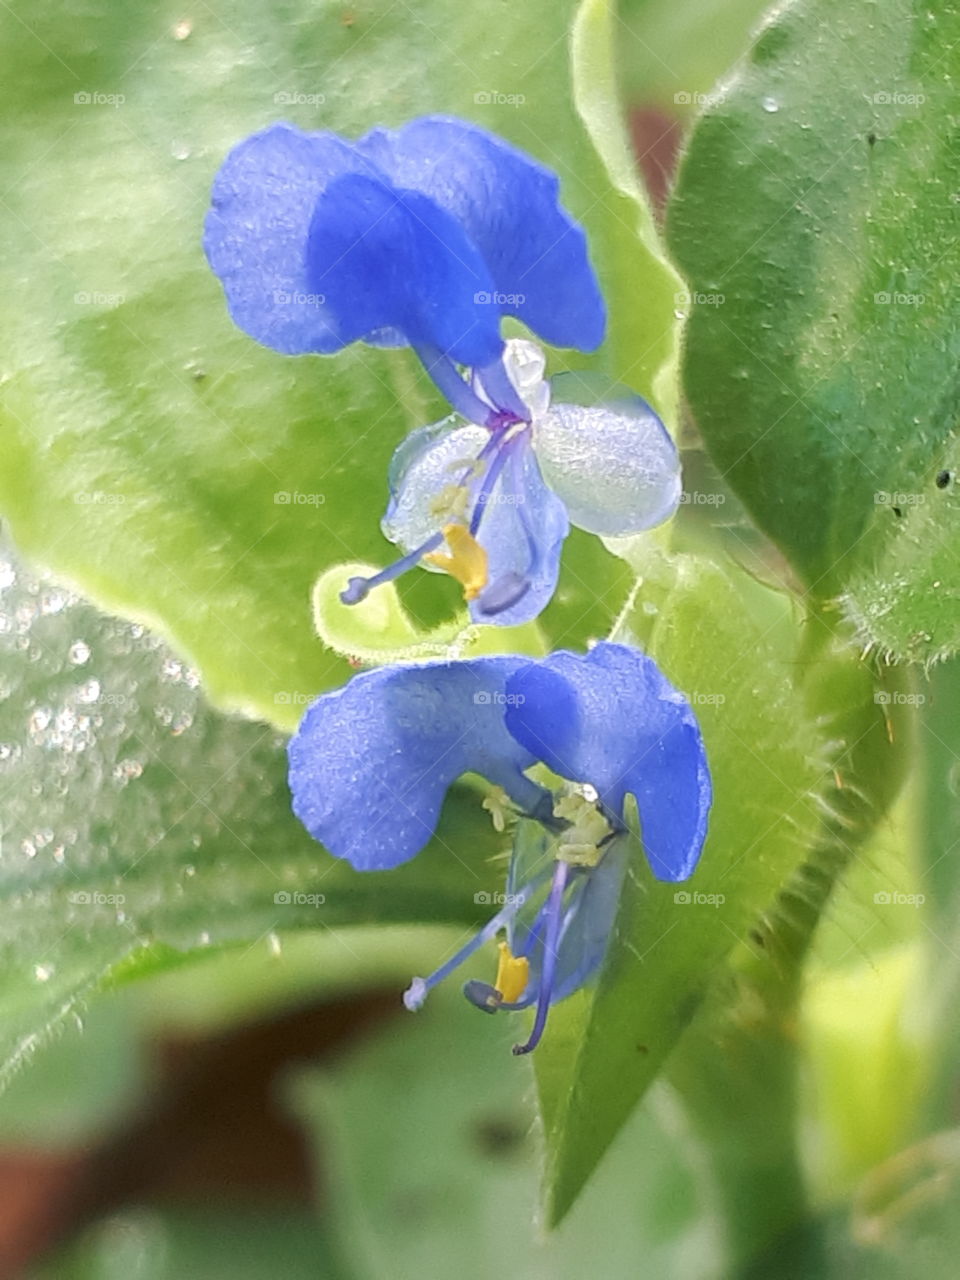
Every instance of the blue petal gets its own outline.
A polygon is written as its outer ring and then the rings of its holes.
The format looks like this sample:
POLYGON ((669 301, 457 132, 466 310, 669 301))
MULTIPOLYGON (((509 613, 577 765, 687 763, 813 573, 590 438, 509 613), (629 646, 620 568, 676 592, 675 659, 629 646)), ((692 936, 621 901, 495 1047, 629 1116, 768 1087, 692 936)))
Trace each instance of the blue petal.
POLYGON ((307 134, 282 123, 250 137, 231 151, 215 179, 203 243, 211 266, 222 281, 234 322, 257 340, 285 354, 331 353, 360 338, 385 345, 432 344, 462 363, 482 365, 498 359, 503 349, 497 312, 485 302, 494 284, 482 256, 454 217, 422 194, 394 189, 388 178, 356 147, 329 133, 307 134))
POLYGON ((415 191, 398 189, 374 177, 360 173, 344 175, 330 184, 318 200, 310 226, 306 252, 310 282, 336 317, 341 340, 374 339, 385 332, 391 345, 399 332, 413 345, 432 345, 463 365, 482 365, 498 359, 503 349, 498 317, 484 301, 494 287, 482 256, 453 217, 427 197, 415 191))
POLYGON ((570 529, 566 510, 560 499, 545 485, 530 443, 528 431, 506 446, 512 452, 486 501, 476 537, 488 554, 489 585, 469 607, 473 621, 517 626, 536 618, 552 598, 555 592, 563 543, 570 529))
POLYGON ((350 172, 378 173, 372 164, 347 143, 330 133, 306 134, 287 124, 277 124, 246 139, 230 152, 214 180, 211 209, 205 223, 204 247, 212 269, 222 280, 233 322, 258 341, 285 354, 337 351, 345 344, 339 333, 337 314, 315 298, 317 290, 309 275, 306 252, 309 229, 318 197, 332 181, 350 172))
POLYGON ((534 665, 519 670, 507 683, 506 725, 519 742, 564 778, 595 786, 608 810, 622 817, 627 793, 635 796, 640 816, 644 849, 656 877, 673 882, 686 879, 694 869, 704 841, 712 794, 707 760, 698 722, 687 700, 673 688, 650 657, 629 646, 601 643, 584 657, 561 651, 534 665))
POLYGON ((675 513, 681 494, 681 469, 677 449, 656 412, 640 397, 622 388, 597 402, 581 403, 589 396, 590 375, 572 373, 559 375, 552 383, 553 402, 549 410, 534 422, 534 446, 544 479, 567 506, 570 519, 576 526, 605 537, 635 534, 658 525, 675 513))
POLYGON ((387 869, 409 860, 427 843, 434 832, 447 788, 466 771, 476 772, 505 789, 523 808, 534 811, 546 793, 522 774, 535 760, 506 730, 503 717, 506 680, 529 661, 509 656, 466 662, 382 668, 359 675, 341 690, 321 696, 307 711, 288 748, 294 811, 309 832, 336 856, 347 859, 357 870, 387 869))
POLYGON ((422 192, 453 215, 485 259, 495 285, 489 309, 516 316, 544 340, 556 346, 594 350, 603 339, 606 318, 603 300, 587 252, 586 238, 581 227, 559 206, 559 181, 553 173, 522 152, 476 126, 455 119, 430 117, 415 120, 393 132, 376 128, 356 145, 399 185, 422 192))

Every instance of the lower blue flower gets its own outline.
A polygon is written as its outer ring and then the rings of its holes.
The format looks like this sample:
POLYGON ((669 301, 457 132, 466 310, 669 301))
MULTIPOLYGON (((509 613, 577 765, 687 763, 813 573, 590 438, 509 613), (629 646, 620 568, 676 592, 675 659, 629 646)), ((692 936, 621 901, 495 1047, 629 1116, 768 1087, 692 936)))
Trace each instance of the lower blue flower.
POLYGON ((532 1035, 514 1052, 528 1052, 540 1041, 550 1005, 577 990, 596 973, 606 952, 633 837, 628 830, 628 797, 636 801, 644 853, 658 879, 680 882, 691 874, 702 850, 711 800, 711 782, 700 729, 692 708, 649 658, 631 647, 601 642, 586 657, 560 651, 540 661, 511 656, 378 669, 356 677, 344 689, 322 696, 309 708, 288 749, 294 811, 313 836, 360 871, 390 869, 417 855, 434 833, 446 791, 464 772, 479 774, 495 786, 486 803, 501 824, 506 811, 519 818, 503 906, 464 948, 428 978, 416 978, 404 998, 408 1008, 419 1008, 429 990, 502 930, 501 959, 494 983, 469 981, 463 990, 472 1003, 489 1012, 536 1006, 532 1035))

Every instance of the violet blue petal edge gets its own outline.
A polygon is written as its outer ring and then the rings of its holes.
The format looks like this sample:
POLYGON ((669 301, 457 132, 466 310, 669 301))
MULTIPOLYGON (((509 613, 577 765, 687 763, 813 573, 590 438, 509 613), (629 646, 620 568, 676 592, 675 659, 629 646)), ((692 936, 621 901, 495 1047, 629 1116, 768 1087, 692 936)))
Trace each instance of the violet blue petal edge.
POLYGON ((506 681, 531 660, 517 657, 494 657, 472 661, 385 667, 357 675, 342 689, 321 696, 309 707, 288 746, 289 780, 295 814, 314 838, 358 870, 385 870, 410 860, 428 843, 436 828, 447 789, 462 774, 474 771, 507 791, 520 806, 532 812, 547 794, 523 774, 536 760, 506 729, 503 717, 506 681))
POLYGON ((638 805, 644 850, 654 875, 664 881, 679 882, 691 876, 704 845, 713 787, 699 723, 687 699, 673 687, 651 658, 631 646, 602 642, 583 657, 562 650, 532 666, 518 671, 507 682, 506 724, 517 740, 563 778, 595 785, 606 808, 617 817, 623 817, 626 795, 633 794, 638 805))

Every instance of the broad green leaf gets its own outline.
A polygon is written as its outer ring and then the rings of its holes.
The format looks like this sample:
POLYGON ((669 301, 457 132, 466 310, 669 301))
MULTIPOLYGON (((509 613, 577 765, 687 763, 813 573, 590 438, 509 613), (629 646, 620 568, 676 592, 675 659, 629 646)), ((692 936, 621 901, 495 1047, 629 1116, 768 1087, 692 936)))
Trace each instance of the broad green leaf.
MULTIPOLYGON (((638 197, 601 165, 571 101, 568 39, 573 3, 542 0, 490 10, 442 0, 406 7, 375 0, 352 9, 290 0, 268 7, 246 0, 184 16, 127 2, 110 6, 92 26, 89 8, 77 0, 60 0, 26 14, 6 5, 0 14, 4 48, 3 234, 16 274, 3 304, 0 504, 22 548, 112 611, 153 625, 199 668, 213 701, 293 727, 298 699, 346 679, 349 666, 318 645, 310 624, 309 595, 318 573, 341 560, 385 564, 394 552, 378 532, 389 457, 407 430, 442 416, 442 406, 409 354, 355 349, 334 358, 290 359, 260 348, 230 324, 219 285, 204 262, 199 240, 212 177, 231 145, 278 118, 356 136, 376 124, 397 125, 425 111, 461 114, 507 137, 561 173, 564 200, 584 221, 611 310, 609 342, 593 363, 632 385, 671 412, 677 391, 657 376, 677 351, 670 271, 639 235, 638 197)), ((571 539, 558 598, 543 623, 554 641, 574 644, 603 631, 622 602, 622 573, 595 539, 571 539)), ((456 604, 454 591, 421 574, 404 599, 431 624, 456 604)))
MULTIPOLYGON (((549 1152, 546 1188, 551 1219, 561 1219, 606 1148, 722 974, 725 958, 773 934, 779 914, 797 931, 804 887, 793 888, 792 879, 818 840, 854 846, 853 822, 836 804, 836 770, 864 734, 871 735, 870 762, 886 740, 870 673, 848 658, 842 681, 830 680, 834 658, 824 653, 804 656, 789 600, 746 578, 694 556, 655 559, 647 555, 634 602, 614 636, 641 644, 690 698, 702 723, 716 794, 701 865, 688 885, 655 883, 640 856, 626 888, 617 928, 593 1004, 558 1010, 537 1064, 549 1152), (812 714, 806 689, 822 664, 833 702, 827 713, 812 714)), ((868 805, 859 794, 859 780, 847 779, 867 831, 883 807, 868 805)), ((774 959, 777 974, 790 957, 785 946, 774 959)), ((816 910, 806 924, 807 934, 816 922, 816 910)), ((835 858, 834 875, 845 859, 835 858)))
POLYGON ((955 283, 960 263, 956 226, 960 166, 955 141, 960 65, 960 16, 952 4, 895 0, 882 7, 860 0, 839 7, 830 0, 802 0, 776 9, 739 74, 705 112, 693 133, 669 214, 669 240, 692 294, 684 374, 685 390, 713 457, 766 533, 781 546, 813 594, 839 596, 866 644, 896 656, 927 661, 960 645, 954 569, 960 546, 960 509, 954 490, 960 325, 955 283))
POLYGON ((557 1047, 550 1028, 538 1062, 545 1114, 555 1119, 547 1134, 549 1157, 546 1189, 550 1219, 561 1219, 632 1108, 694 1016, 723 958, 746 934, 803 854, 817 823, 816 789, 822 782, 821 745, 793 682, 797 634, 786 599, 696 557, 648 558, 635 601, 613 638, 641 644, 692 702, 702 725, 715 787, 708 839, 697 873, 683 886, 655 882, 639 855, 626 885, 617 927, 599 987, 579 1038, 562 1027, 557 1047))
POLYGON ((103 616, 47 579, 37 579, 6 554, 0 558, 0 792, 3 802, 0 872, 0 1083, 91 996, 109 973, 130 978, 171 966, 180 952, 241 942, 254 947, 265 965, 288 929, 328 930, 337 925, 435 920, 469 925, 484 913, 473 895, 498 888, 503 871, 489 859, 501 849, 478 795, 465 786, 452 793, 434 845, 404 869, 364 876, 332 857, 310 839, 291 814, 283 739, 271 727, 213 711, 198 688, 197 675, 142 627, 103 616))

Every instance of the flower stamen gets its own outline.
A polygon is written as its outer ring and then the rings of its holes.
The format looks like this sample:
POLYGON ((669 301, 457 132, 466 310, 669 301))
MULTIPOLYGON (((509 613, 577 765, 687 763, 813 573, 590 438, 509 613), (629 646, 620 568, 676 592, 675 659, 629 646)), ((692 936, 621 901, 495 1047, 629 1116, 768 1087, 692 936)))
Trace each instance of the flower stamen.
POLYGON ((466 526, 450 522, 441 530, 451 554, 440 551, 433 551, 423 556, 424 560, 442 569, 462 584, 464 597, 468 601, 475 599, 488 584, 488 558, 486 552, 466 526))

